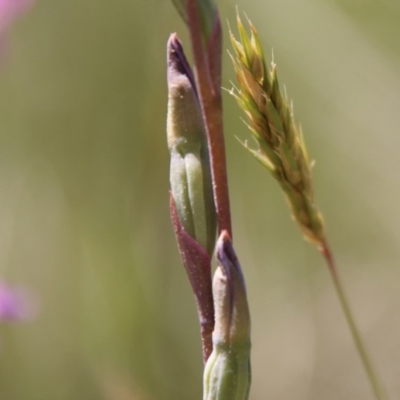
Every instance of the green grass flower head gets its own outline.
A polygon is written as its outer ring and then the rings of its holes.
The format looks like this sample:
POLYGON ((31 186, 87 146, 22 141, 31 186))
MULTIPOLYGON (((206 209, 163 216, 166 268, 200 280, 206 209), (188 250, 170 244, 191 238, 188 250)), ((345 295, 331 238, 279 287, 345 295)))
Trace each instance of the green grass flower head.
POLYGON ((236 56, 231 56, 239 85, 238 89, 233 89, 231 92, 246 115, 248 122, 248 126, 258 144, 258 149, 252 149, 244 145, 269 171, 284 191, 294 219, 299 226, 305 238, 321 247, 324 240, 324 230, 322 217, 315 205, 311 177, 311 164, 309 160, 301 128, 294 119, 293 107, 286 94, 282 95, 278 81, 276 65, 272 62, 270 70, 267 66, 258 34, 254 26, 249 22, 251 36, 248 35, 238 15, 237 22, 240 37, 240 41, 236 40, 234 36, 230 31, 231 42, 236 56))

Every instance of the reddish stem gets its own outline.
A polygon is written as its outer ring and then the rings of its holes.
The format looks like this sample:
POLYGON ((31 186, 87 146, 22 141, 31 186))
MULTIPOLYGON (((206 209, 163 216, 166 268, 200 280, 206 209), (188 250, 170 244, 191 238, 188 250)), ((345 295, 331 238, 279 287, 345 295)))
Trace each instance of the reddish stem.
POLYGON ((205 364, 213 349, 212 338, 212 333, 214 329, 214 308, 212 291, 211 268, 211 259, 207 251, 188 234, 182 225, 178 216, 174 200, 172 195, 170 195, 170 206, 171 218, 179 249, 182 261, 187 273, 195 298, 200 324, 203 353, 203 360, 205 364))
MULTIPOLYGON (((207 57, 207 52, 204 47, 202 35, 200 16, 198 5, 198 0, 186 0, 186 5, 191 43, 195 65, 197 87, 207 134, 212 174, 214 198, 217 213, 219 232, 226 229, 232 238, 230 206, 227 177, 226 161, 222 115, 222 100, 220 88, 215 85, 219 82, 213 82, 212 73, 207 57)), ((217 24, 216 29, 220 26, 217 24)))

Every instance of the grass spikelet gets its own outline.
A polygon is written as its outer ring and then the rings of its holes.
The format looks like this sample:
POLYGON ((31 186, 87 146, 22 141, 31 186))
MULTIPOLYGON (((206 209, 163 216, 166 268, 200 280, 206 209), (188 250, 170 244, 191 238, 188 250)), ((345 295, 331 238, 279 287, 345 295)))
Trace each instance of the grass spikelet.
POLYGON ((258 144, 258 149, 247 149, 269 170, 285 192, 286 196, 293 218, 299 226, 305 238, 319 247, 324 245, 324 229, 322 217, 315 205, 311 179, 311 165, 309 161, 301 129, 294 119, 293 108, 286 94, 282 95, 278 79, 276 63, 272 62, 270 68, 267 67, 258 35, 256 30, 249 20, 250 35, 248 35, 241 20, 238 15, 237 20, 240 41, 236 40, 231 31, 230 36, 235 55, 232 59, 239 86, 234 92, 234 96, 247 117, 250 130, 258 144))

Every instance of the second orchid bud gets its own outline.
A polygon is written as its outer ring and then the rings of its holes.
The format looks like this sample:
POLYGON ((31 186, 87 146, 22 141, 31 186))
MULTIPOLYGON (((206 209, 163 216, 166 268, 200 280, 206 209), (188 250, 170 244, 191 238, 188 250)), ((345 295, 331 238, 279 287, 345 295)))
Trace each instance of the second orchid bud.
POLYGON ((213 333, 213 351, 205 367, 204 376, 204 393, 203 400, 248 400, 251 380, 250 357, 250 316, 244 280, 240 266, 228 234, 223 230, 217 244, 217 257, 219 265, 214 275, 213 284, 213 292, 215 315, 215 325, 213 333))

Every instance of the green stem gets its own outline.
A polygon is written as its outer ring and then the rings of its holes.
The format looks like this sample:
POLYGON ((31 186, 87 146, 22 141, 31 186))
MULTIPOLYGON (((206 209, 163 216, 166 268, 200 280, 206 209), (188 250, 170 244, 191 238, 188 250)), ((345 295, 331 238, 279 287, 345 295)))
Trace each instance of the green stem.
POLYGON ((356 322, 349 304, 349 302, 339 275, 334 259, 326 239, 321 248, 321 252, 327 263, 332 277, 335 288, 352 335, 357 349, 372 387, 376 400, 387 400, 387 396, 372 362, 356 322))

